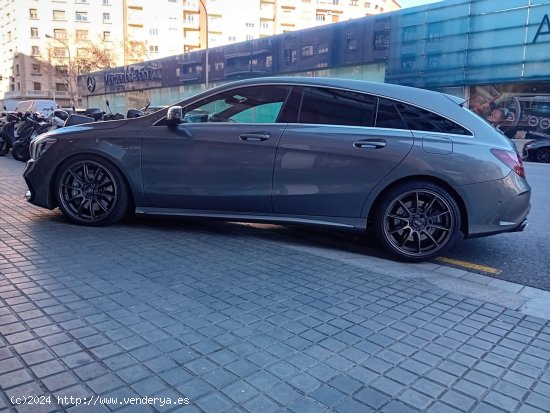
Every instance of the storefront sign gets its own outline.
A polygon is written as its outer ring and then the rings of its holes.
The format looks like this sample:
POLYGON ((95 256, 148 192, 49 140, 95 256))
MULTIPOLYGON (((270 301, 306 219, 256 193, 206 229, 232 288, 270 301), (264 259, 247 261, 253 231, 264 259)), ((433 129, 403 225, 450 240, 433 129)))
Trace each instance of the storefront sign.
POLYGON ((542 22, 540 24, 532 43, 536 43, 540 35, 550 35, 550 21, 548 15, 544 15, 542 22))
POLYGON ((114 73, 108 72, 104 74, 104 82, 105 86, 111 86, 128 83, 151 81, 160 81, 162 77, 160 68, 149 66, 143 67, 128 67, 122 68, 122 71, 114 73))

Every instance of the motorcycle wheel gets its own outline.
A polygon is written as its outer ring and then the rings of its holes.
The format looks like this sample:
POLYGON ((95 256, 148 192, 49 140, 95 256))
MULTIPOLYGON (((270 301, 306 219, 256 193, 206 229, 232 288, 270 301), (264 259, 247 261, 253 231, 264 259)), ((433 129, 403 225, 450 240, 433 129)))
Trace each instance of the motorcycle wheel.
POLYGON ((9 151, 10 147, 7 141, 2 137, 1 139, 0 137, 0 156, 5 156, 9 151))
POLYGON ((27 162, 30 158, 30 153, 28 143, 18 143, 16 142, 13 147, 12 150, 12 157, 17 160, 23 162, 27 162))

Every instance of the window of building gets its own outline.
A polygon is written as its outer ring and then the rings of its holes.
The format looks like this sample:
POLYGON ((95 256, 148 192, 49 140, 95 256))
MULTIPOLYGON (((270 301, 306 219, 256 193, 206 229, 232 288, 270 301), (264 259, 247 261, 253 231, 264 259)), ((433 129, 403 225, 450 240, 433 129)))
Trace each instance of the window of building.
POLYGON ((40 50, 39 46, 32 46, 31 50, 31 54, 34 56, 39 56, 40 54, 40 50))
POLYGON ((349 3, 350 6, 358 6, 358 0, 350 0, 349 3))
POLYGON ((53 20, 62 21, 66 20, 65 11, 61 10, 53 10, 53 20))
POLYGON ((79 40, 87 40, 89 35, 89 34, 88 30, 76 30, 76 39, 79 40))
POLYGON ((68 76, 68 67, 65 65, 56 65, 55 68, 58 75, 64 76, 68 76))
POLYGON ((17 82, 17 91, 20 91, 21 89, 21 87, 20 82, 17 82))
POLYGON ((68 90, 68 85, 65 83, 57 83, 55 84, 56 92, 67 92, 68 90))
POLYGON ((246 40, 251 40, 253 39, 253 35, 246 34, 248 35, 245 36, 246 40))
POLYGON ((41 83, 39 82, 33 82, 33 90, 36 91, 41 91, 41 83))
POLYGON ((152 36, 157 36, 158 34, 158 28, 150 28, 149 30, 149 34, 152 36))
POLYGON ((87 4, 88 2, 88 0, 75 0, 75 3, 87 4))
POLYGON ((369 95, 358 93, 325 88, 305 88, 303 95, 302 104, 298 122, 309 124, 323 124, 372 127, 374 123, 375 107, 376 99, 369 95))
POLYGON ((54 37, 57 39, 67 39, 67 31, 64 29, 54 29, 54 37))
POLYGON ((149 51, 153 53, 157 53, 159 50, 159 49, 158 45, 150 45, 149 47, 149 51))
POLYGON ((236 36, 228 36, 228 41, 231 42, 236 42, 236 36))
POLYGON ((247 28, 253 28, 255 26, 254 23, 250 22, 246 22, 245 25, 247 28))
POLYGON ((307 46, 302 46, 301 56, 313 56, 314 52, 313 50, 313 46, 311 45, 305 45, 307 46))
POLYGON ((75 13, 75 20, 81 22, 87 22, 88 20, 88 16, 87 12, 82 12, 78 11, 76 12, 75 13))
POLYGON ((326 17, 326 15, 324 14, 318 14, 320 13, 316 14, 316 20, 319 21, 325 21, 326 17))
POLYGON ((39 33, 38 28, 34 27, 33 27, 31 29, 31 38, 37 38, 39 37, 39 33))
POLYGON ((67 49, 64 47, 54 47, 53 50, 53 56, 57 58, 62 58, 67 57, 67 49))
POLYGON ((20 75, 20 69, 19 64, 16 64, 14 70, 14 72, 16 76, 20 75))
POLYGON ((103 0, 103 5, 110 5, 110 0, 103 0))
POLYGON ((107 41, 106 42, 111 40, 111 32, 107 31, 104 31, 102 35, 102 36, 103 41, 107 41))
POLYGON ((29 16, 31 20, 35 20, 38 19, 38 13, 37 9, 29 9, 29 16))
POLYGON ((387 48, 389 43, 389 36, 387 32, 383 31, 378 31, 374 33, 374 49, 377 50, 383 50, 387 48))
POLYGON ((90 50, 86 48, 77 48, 76 52, 78 57, 88 57, 90 53, 90 50))
POLYGON ((111 22, 110 17, 110 13, 103 13, 103 23, 109 23, 111 22))
POLYGON ((12 35, 11 31, 8 31, 6 35, 8 41, 11 41, 12 39, 12 35))
POLYGON ((32 64, 32 74, 35 75, 40 75, 41 73, 41 68, 40 64, 32 64))

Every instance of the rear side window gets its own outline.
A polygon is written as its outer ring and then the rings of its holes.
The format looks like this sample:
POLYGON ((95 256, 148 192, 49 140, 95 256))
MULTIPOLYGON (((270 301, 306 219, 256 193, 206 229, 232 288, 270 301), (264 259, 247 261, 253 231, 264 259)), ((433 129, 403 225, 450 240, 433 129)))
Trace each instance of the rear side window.
POLYGON ((304 88, 304 90, 298 123, 358 126, 370 127, 374 125, 375 102, 375 98, 371 96, 359 93, 326 88, 304 88))
POLYGON ((402 103, 396 102, 396 106, 410 130, 414 130, 434 132, 447 133, 463 135, 472 135, 469 131, 452 121, 426 110, 402 103))
POLYGON ((387 99, 381 98, 379 100, 375 126, 381 128, 402 129, 407 130, 409 129, 407 125, 398 110, 396 106, 396 102, 387 99))

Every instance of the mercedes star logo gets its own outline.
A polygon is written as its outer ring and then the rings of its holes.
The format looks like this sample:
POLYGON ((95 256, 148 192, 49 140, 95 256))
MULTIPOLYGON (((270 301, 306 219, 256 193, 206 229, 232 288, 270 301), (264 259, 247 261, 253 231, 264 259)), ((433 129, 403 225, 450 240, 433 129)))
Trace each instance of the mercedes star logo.
POLYGON ((87 89, 92 93, 95 91, 96 87, 96 81, 94 77, 90 76, 87 79, 87 89))

